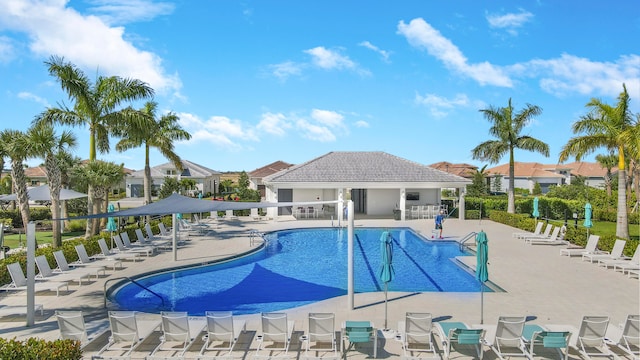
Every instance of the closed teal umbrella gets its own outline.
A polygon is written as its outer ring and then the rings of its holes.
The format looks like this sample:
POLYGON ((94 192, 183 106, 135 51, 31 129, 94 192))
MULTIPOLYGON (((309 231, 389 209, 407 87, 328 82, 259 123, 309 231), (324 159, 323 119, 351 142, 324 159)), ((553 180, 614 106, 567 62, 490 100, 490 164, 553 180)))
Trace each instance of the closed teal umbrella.
POLYGON ((539 211, 539 201, 538 197, 535 197, 533 201, 533 207, 532 216, 537 219, 540 216, 539 211))
POLYGON ((393 248, 392 237, 388 231, 384 231, 381 235, 380 239, 381 257, 382 255, 379 279, 384 283, 385 287, 385 320, 384 329, 387 330, 387 299, 388 283, 393 280, 394 275, 394 271, 392 263, 393 252, 393 248))
POLYGON ((489 276, 488 273, 488 240, 485 231, 480 231, 476 236, 477 253, 476 254, 477 259, 476 268, 476 279, 480 282, 481 292, 481 318, 480 323, 483 324, 483 296, 484 282, 488 281, 489 276))
MULTIPOLYGON (((110 232, 111 237, 112 247, 113 249, 113 238, 112 233, 118 230, 118 227, 116 221, 114 217, 108 217, 106 228, 106 230, 110 232)), ((114 212, 115 208, 113 204, 111 203, 110 202, 107 209, 109 213, 114 212)))
POLYGON ((592 208, 591 203, 587 202, 584 208, 585 210, 583 226, 588 229, 587 230, 587 238, 589 237, 589 233, 590 229, 593 225, 592 220, 592 208))

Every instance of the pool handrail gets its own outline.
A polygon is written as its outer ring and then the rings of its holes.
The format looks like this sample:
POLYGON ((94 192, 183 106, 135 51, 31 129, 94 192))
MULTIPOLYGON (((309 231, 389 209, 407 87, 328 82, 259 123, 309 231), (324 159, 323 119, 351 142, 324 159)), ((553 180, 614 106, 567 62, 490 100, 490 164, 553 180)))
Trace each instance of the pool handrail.
POLYGON ((464 249, 465 245, 466 242, 471 239, 475 239, 475 237, 477 234, 477 233, 473 231, 466 235, 458 241, 460 248, 461 252, 464 249))
POLYGON ((125 279, 138 286, 149 292, 160 299, 162 303, 162 307, 164 308, 165 304, 164 298, 160 295, 153 291, 147 287, 141 284, 135 280, 129 277, 118 277, 120 278, 107 279, 104 284, 103 287, 103 295, 104 307, 106 310, 107 306, 107 286, 109 282, 117 280, 125 280, 125 279))

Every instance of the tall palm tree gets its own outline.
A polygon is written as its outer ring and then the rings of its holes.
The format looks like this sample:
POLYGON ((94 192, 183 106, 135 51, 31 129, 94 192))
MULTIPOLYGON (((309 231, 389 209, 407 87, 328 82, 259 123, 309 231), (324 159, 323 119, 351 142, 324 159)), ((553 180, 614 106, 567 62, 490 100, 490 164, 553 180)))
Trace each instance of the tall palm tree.
MULTIPOLYGON (((90 144, 89 161, 96 160, 97 150, 104 154, 110 151, 109 136, 116 129, 127 123, 139 120, 138 114, 129 108, 120 108, 123 103, 153 97, 154 90, 141 80, 124 78, 117 76, 98 76, 94 84, 90 81, 83 71, 69 62, 65 62, 63 57, 52 56, 46 63, 50 75, 55 77, 74 104, 73 108, 69 108, 63 105, 59 108, 49 108, 35 120, 39 122, 57 123, 70 126, 88 126, 90 137, 90 144)), ((94 227, 90 228, 92 222, 87 222, 87 235, 96 234, 98 229, 94 227)), ((94 201, 89 195, 88 202, 88 211, 91 215, 96 208, 92 205, 94 201)), ((91 189, 92 184, 88 184, 91 189)))
POLYGON ((579 135, 572 138, 564 145, 560 152, 559 161, 563 162, 573 155, 577 161, 599 148, 603 147, 610 151, 617 151, 618 161, 618 192, 616 238, 629 239, 628 218, 628 213, 626 199, 626 164, 625 153, 627 145, 624 136, 620 136, 630 129, 632 124, 632 118, 629 108, 629 96, 623 83, 623 91, 619 94, 617 104, 613 106, 607 104, 598 99, 593 98, 585 105, 589 110, 588 114, 581 116, 572 126, 573 133, 579 135))
POLYGON ((30 218, 30 213, 27 190, 27 179, 24 172, 23 162, 27 157, 25 134, 20 131, 7 129, 0 132, 0 147, 3 154, 10 158, 11 164, 11 175, 13 180, 14 190, 16 194, 18 207, 22 218, 23 226, 26 231, 30 218))
MULTIPOLYGON (((75 147, 77 143, 75 135, 69 131, 63 131, 61 135, 57 136, 52 125, 43 123, 43 124, 31 127, 26 133, 28 147, 27 150, 29 156, 34 157, 44 158, 46 171, 46 175, 50 191, 51 201, 51 210, 53 219, 59 219, 61 214, 60 201, 60 194, 62 179, 62 175, 57 154, 71 148, 75 147)), ((52 247, 58 247, 62 245, 62 241, 60 221, 53 221, 52 227, 53 235, 52 247)))
POLYGON ((604 177, 604 180, 606 189, 607 197, 610 198, 612 194, 612 180, 613 178, 611 170, 615 167, 616 163, 617 165, 618 157, 613 153, 606 154, 608 155, 600 154, 596 155, 595 159, 598 164, 606 169, 607 171, 604 177))
POLYGON ((492 123, 489 133, 497 139, 489 140, 482 143, 475 147, 472 151, 472 157, 477 160, 486 161, 493 164, 498 163, 505 155, 509 156, 508 210, 509 213, 515 213, 514 162, 514 153, 515 149, 520 149, 530 151, 537 152, 547 157, 549 156, 549 145, 539 140, 527 135, 521 135, 522 130, 532 121, 534 116, 541 114, 542 110, 540 107, 529 104, 523 109, 515 114, 510 97, 507 107, 492 107, 480 110, 488 121, 492 123))
POLYGON ((637 209, 640 202, 639 196, 640 192, 640 113, 635 115, 635 119, 631 126, 621 134, 621 141, 626 145, 625 148, 626 156, 629 161, 629 172, 633 175, 628 177, 633 180, 633 188, 636 195, 636 203, 635 208, 637 209))
POLYGON ((151 176, 149 158, 150 149, 155 148, 166 158, 170 160, 179 171, 182 171, 182 165, 181 158, 174 152, 174 141, 185 140, 189 140, 192 136, 178 124, 179 117, 175 113, 170 112, 156 119, 157 103, 151 101, 146 103, 143 108, 139 110, 143 117, 144 121, 136 121, 130 122, 119 129, 120 133, 123 137, 116 145, 117 151, 122 151, 143 146, 145 151, 144 186, 144 191, 145 203, 151 203, 151 176))

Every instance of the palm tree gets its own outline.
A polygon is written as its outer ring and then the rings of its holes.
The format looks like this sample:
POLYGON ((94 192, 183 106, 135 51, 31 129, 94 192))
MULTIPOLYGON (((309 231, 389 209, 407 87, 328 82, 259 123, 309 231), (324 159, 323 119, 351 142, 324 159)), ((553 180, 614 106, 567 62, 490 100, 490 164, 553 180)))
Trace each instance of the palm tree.
POLYGON ((181 140, 189 140, 192 136, 178 124, 179 117, 171 111, 156 120, 157 103, 149 101, 140 111, 143 121, 136 121, 127 123, 124 127, 120 128, 120 133, 123 137, 116 145, 117 151, 122 151, 143 146, 145 150, 144 186, 144 191, 145 203, 151 203, 151 183, 152 183, 149 159, 150 148, 155 148, 166 158, 170 160, 179 171, 183 169, 181 160, 174 150, 174 141, 181 140))
POLYGON ((636 203, 635 208, 637 209, 640 202, 639 196, 640 192, 640 113, 635 115, 635 119, 632 125, 621 134, 621 141, 626 144, 625 149, 626 156, 629 161, 629 171, 631 176, 627 177, 633 180, 633 188, 636 195, 636 203))
POLYGON ((604 177, 604 180, 606 189, 607 197, 610 198, 612 194, 612 180, 613 178, 611 170, 617 164, 618 158, 614 153, 610 153, 606 155, 598 154, 595 158, 596 162, 600 164, 600 166, 606 168, 607 171, 604 177))
MULTIPOLYGON (((53 219, 59 219, 61 214, 60 203, 60 195, 62 175, 57 154, 71 148, 75 147, 77 142, 74 134, 69 131, 64 131, 60 136, 56 135, 52 126, 48 124, 43 124, 31 127, 26 133, 28 147, 27 150, 29 156, 44 158, 45 162, 46 174, 51 196, 51 210, 53 219)), ((62 245, 60 221, 53 221, 52 228, 53 234, 52 247, 58 247, 62 245)))
POLYGON ((512 104, 511 99, 509 99, 507 107, 492 107, 480 110, 488 121, 492 123, 489 133, 497 139, 489 140, 482 143, 475 147, 472 151, 472 157, 477 160, 486 161, 493 164, 498 163, 505 155, 509 156, 508 210, 508 213, 515 213, 514 161, 514 153, 515 149, 521 149, 529 151, 537 152, 547 157, 549 156, 549 145, 539 140, 527 135, 521 135, 522 130, 533 120, 533 117, 538 115, 543 111, 540 107, 529 104, 519 112, 515 113, 512 104))
POLYGON ((27 190, 27 180, 24 171, 23 162, 27 157, 25 134, 20 131, 7 129, 0 132, 0 146, 2 154, 10 158, 11 164, 11 175, 13 180, 14 190, 16 194, 18 207, 21 215, 23 226, 26 230, 30 217, 30 213, 27 190))
MULTIPOLYGON (((122 103, 153 97, 154 90, 141 80, 124 78, 116 76, 105 77, 99 76, 93 85, 81 69, 59 57, 53 55, 46 63, 50 75, 55 77, 74 104, 73 108, 69 108, 63 105, 59 108, 48 108, 35 122, 57 123, 70 126, 88 126, 90 137, 90 146, 89 161, 95 161, 97 150, 104 154, 110 151, 109 136, 114 130, 128 123, 140 120, 138 114, 129 108, 120 109, 122 103)), ((92 214, 96 209, 93 204, 94 200, 90 195, 88 201, 88 215, 92 214)), ((87 222, 87 235, 96 234, 98 229, 88 227, 95 222, 87 222)), ((89 184, 90 193, 92 184, 89 184)))
POLYGON ((632 118, 629 108, 629 96, 623 83, 623 91, 619 94, 616 106, 609 105, 598 99, 593 98, 585 105, 589 110, 588 114, 582 116, 572 126, 573 134, 581 134, 570 139, 561 150, 559 158, 560 163, 566 161, 570 156, 574 156, 577 161, 601 147, 605 148, 611 152, 617 151, 618 159, 618 192, 616 238, 629 239, 628 218, 628 213, 626 201, 626 166, 625 151, 627 146, 623 134, 631 129, 632 118))

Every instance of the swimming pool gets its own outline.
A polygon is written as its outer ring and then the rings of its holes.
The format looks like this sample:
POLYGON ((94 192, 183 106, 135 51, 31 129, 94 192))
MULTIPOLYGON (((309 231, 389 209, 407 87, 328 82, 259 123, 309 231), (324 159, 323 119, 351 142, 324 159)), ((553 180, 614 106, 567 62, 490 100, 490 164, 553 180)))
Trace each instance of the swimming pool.
MULTIPOLYGON (((277 231, 266 235, 267 242, 264 250, 250 256, 224 263, 171 271, 135 279, 139 283, 164 298, 164 303, 156 296, 134 284, 128 284, 115 291, 110 297, 121 309, 155 312, 163 310, 188 311, 190 315, 203 315, 206 310, 227 310, 239 314, 246 314, 287 309, 347 294, 347 233, 345 229, 325 228, 277 231)), ((389 229, 393 240, 393 265, 396 277, 388 284, 389 291, 416 292, 479 292, 481 287, 472 274, 451 261, 457 256, 471 255, 460 250, 457 242, 430 241, 421 237, 408 228, 389 229)), ((355 228, 354 233, 354 280, 356 293, 382 291, 384 286, 379 279, 379 270, 381 265, 380 238, 383 228, 355 228)))

